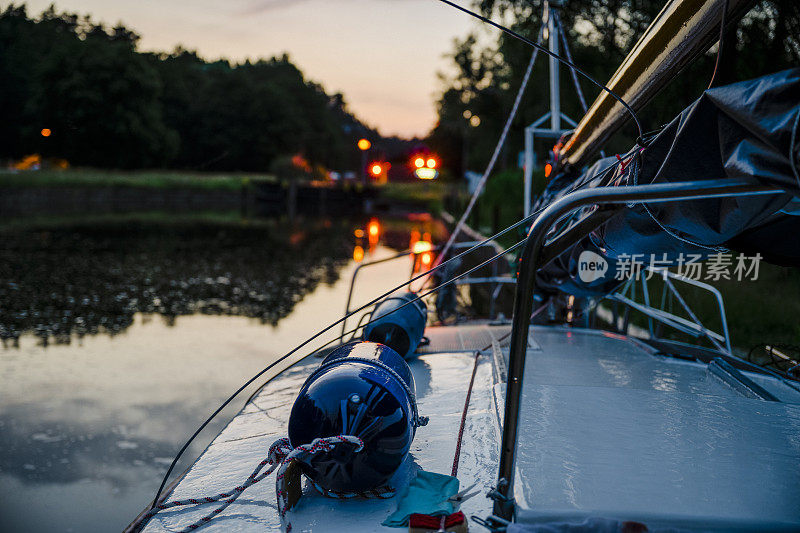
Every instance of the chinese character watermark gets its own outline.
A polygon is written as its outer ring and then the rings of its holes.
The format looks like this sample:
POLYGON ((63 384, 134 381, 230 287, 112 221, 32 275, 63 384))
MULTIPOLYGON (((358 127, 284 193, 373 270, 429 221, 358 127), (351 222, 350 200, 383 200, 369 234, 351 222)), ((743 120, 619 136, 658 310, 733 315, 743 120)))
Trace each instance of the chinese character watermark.
POLYGON ((697 281, 744 280, 757 281, 759 274, 759 268, 762 257, 760 253, 750 256, 719 252, 708 257, 703 261, 702 255, 680 253, 675 260, 668 259, 667 253, 660 256, 651 253, 649 257, 644 254, 620 254, 617 258, 614 279, 622 281, 644 274, 648 280, 657 272, 662 272, 668 268, 675 267, 677 275, 697 281))

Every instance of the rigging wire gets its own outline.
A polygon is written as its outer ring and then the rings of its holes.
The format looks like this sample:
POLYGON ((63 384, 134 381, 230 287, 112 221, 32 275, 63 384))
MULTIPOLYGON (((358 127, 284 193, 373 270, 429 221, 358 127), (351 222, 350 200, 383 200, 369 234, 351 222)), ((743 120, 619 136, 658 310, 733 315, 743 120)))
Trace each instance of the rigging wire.
MULTIPOLYGON (((296 348, 276 360, 247 381, 216 410, 195 432, 179 451, 167 472, 152 504, 151 509, 157 506, 162 491, 171 472, 179 459, 191 443, 216 415, 247 387, 266 372, 285 360, 313 340, 339 323, 342 318, 305 341, 296 348)), ((507 249, 500 252, 476 266, 446 281, 389 312, 387 315, 398 311, 403 308, 416 302, 453 283, 457 280, 472 273, 489 264, 500 256, 515 250, 525 243, 526 239, 522 239, 507 249)), ((375 321, 386 316, 383 315, 367 322, 364 326, 368 325, 375 321)), ((330 341, 324 345, 331 344, 330 341)))
MULTIPOLYGON (((527 67, 511 110, 495 148, 491 158, 473 193, 467 206, 460 218, 442 250, 437 256, 435 265, 438 265, 447 254, 466 221, 487 181, 489 176, 493 170, 512 123, 515 117, 538 54, 539 49, 535 48, 532 54, 527 67)), ((537 40, 541 40, 543 33, 543 28, 540 28, 537 40)), ((424 286, 427 280, 421 284, 424 286)))
MULTIPOLYGON (((193 441, 212 420, 243 391, 256 380, 270 370, 340 323, 377 302, 395 291, 404 287, 425 276, 470 253, 490 241, 530 221, 542 211, 540 210, 524 218, 485 240, 469 248, 465 251, 445 261, 399 285, 394 287, 322 329, 285 354, 250 378, 220 405, 197 429, 181 448, 173 460, 164 477, 153 501, 151 508, 155 507, 174 467, 193 441)), ((523 239, 511 247, 493 256, 476 267, 456 276, 392 311, 395 312, 444 287, 488 264, 504 254, 509 253, 521 245, 524 241, 523 239)))
POLYGON ((572 62, 553 52, 545 47, 494 21, 475 12, 461 6, 449 0, 438 0, 481 21, 482 21, 535 48, 552 57, 573 69, 599 88, 606 92, 616 100, 628 111, 636 125, 639 135, 637 142, 642 146, 646 146, 644 139, 644 131, 640 121, 636 113, 631 106, 607 86, 599 82, 579 67, 572 62))
MULTIPOLYGON (((566 58, 571 62, 573 61, 564 28, 557 10, 553 10, 551 15, 553 18, 559 34, 562 45, 564 48, 566 58)), ((576 70, 570 66, 570 71, 582 109, 585 114, 588 110, 588 107, 584 97, 584 95, 578 79, 576 70)))

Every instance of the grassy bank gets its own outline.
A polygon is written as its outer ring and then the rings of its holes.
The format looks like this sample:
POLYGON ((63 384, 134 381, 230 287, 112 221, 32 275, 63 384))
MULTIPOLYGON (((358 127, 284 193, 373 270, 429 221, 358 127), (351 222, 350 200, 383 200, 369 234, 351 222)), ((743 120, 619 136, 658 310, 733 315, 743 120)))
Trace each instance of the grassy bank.
POLYGON ((248 181, 273 181, 275 177, 265 174, 196 172, 156 170, 130 171, 75 168, 66 170, 10 171, 0 171, 0 187, 31 188, 58 187, 128 187, 162 189, 237 190, 248 181))
POLYGON ((0 218, 0 232, 36 229, 46 230, 76 225, 93 226, 126 223, 181 224, 203 223, 225 225, 260 225, 271 224, 270 220, 243 220, 240 210, 229 210, 201 211, 185 213, 177 213, 170 211, 154 210, 150 211, 123 213, 119 213, 40 215, 19 217, 0 218))
MULTIPOLYGON (((523 191, 524 181, 522 169, 509 169, 495 173, 487 182, 485 191, 477 202, 469 221, 470 225, 475 229, 485 234, 493 234, 519 221, 523 216, 523 191)), ((542 192, 544 185, 544 171, 536 169, 532 181, 532 193, 534 197, 542 192)), ((499 239, 500 243, 507 247, 512 245, 519 240, 524 233, 515 231, 507 233, 499 239)))
POLYGON ((380 188, 380 194, 382 198, 395 202, 405 204, 414 204, 425 208, 433 214, 438 214, 444 207, 444 198, 449 195, 458 194, 459 188, 453 184, 437 180, 435 181, 401 182, 388 183, 380 188))

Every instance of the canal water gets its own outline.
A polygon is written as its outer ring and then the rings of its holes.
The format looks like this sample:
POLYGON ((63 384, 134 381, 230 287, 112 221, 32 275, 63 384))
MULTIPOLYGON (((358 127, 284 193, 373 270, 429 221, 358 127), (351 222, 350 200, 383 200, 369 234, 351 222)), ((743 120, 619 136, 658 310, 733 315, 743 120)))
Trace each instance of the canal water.
MULTIPOLYGON (((249 377, 323 326, 341 318, 351 277, 363 250, 368 261, 397 253, 380 242, 371 247, 353 234, 366 235, 352 222, 314 221, 293 230, 274 223, 210 222, 177 222, 129 220, 0 230, 0 399, 0 531, 121 531, 152 498, 175 451, 216 406, 249 377)), ((354 303, 362 303, 408 278, 412 261, 407 258, 373 267, 359 279, 354 303)), ((216 420, 190 450, 175 472, 182 472, 243 403, 248 392, 216 420)))

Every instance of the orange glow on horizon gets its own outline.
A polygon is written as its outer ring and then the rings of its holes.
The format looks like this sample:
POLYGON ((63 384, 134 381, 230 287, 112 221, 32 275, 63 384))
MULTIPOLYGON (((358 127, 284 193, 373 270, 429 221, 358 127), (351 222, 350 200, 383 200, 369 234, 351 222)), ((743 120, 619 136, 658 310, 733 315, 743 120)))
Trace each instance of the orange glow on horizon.
POLYGON ((49 128, 43 128, 40 133, 41 133, 41 136, 46 137, 47 137, 51 136, 52 132, 49 128))

